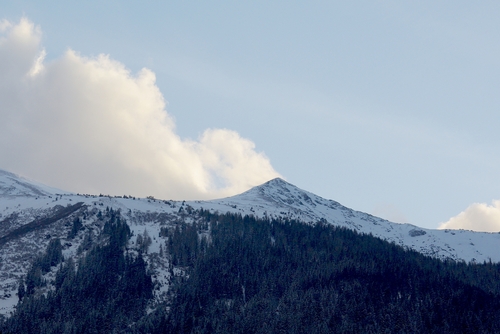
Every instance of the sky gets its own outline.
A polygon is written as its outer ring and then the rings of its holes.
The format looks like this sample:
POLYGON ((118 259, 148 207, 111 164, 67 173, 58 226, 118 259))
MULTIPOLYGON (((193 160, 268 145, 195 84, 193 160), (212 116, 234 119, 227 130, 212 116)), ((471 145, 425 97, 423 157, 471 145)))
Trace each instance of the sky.
POLYGON ((139 1, 13 1, 0 5, 0 168, 70 191, 82 193, 127 194, 172 199, 203 199, 230 196, 278 176, 301 188, 354 209, 394 221, 429 228, 461 228, 482 231, 500 231, 500 93, 500 3, 460 1, 348 1, 255 1, 249 2, 139 1))

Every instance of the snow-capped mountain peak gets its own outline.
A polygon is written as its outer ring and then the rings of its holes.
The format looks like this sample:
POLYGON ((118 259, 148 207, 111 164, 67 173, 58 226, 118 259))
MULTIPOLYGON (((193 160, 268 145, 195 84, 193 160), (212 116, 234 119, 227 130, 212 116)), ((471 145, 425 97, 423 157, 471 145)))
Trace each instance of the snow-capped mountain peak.
MULTIPOLYGON (((409 224, 399 224, 348 208, 335 201, 326 199, 304 190, 280 178, 276 178, 238 195, 221 199, 206 201, 182 201, 194 209, 207 209, 213 212, 225 213, 230 212, 262 218, 292 219, 313 224, 319 221, 369 234, 431 256, 466 261, 489 261, 500 262, 500 255, 497 251, 500 240, 500 234, 457 230, 443 230, 425 229, 409 224)), ((30 215, 43 216, 43 212, 59 205, 71 205, 81 202, 89 206, 103 205, 124 211, 137 212, 150 212, 174 214, 185 204, 157 200, 141 199, 134 200, 118 197, 104 197, 76 195, 45 186, 0 169, 0 218, 14 215, 24 217, 22 221, 18 220, 18 225, 30 221, 30 215)), ((0 223, 0 232, 7 229, 0 223)))
POLYGON ((275 178, 259 186, 257 186, 241 194, 232 198, 242 198, 246 197, 251 198, 258 198, 281 205, 292 206, 302 206, 306 203, 314 207, 316 205, 311 198, 317 197, 314 194, 304 191, 280 178, 275 178))
MULTIPOLYGON (((84 232, 78 232, 76 237, 69 237, 73 222, 78 218, 82 224, 80 231, 95 233, 103 226, 97 216, 100 211, 111 209, 121 213, 136 236, 146 233, 154 237, 150 251, 152 260, 165 241, 161 236, 162 228, 175 225, 178 221, 193 222, 196 218, 193 210, 202 209, 223 214, 228 212, 268 219, 293 220, 311 224, 322 223, 351 229, 361 233, 368 234, 433 257, 463 261, 481 262, 486 261, 500 262, 500 234, 457 230, 443 230, 425 229, 409 224, 399 224, 348 208, 335 201, 326 199, 304 190, 280 178, 276 178, 236 196, 208 201, 167 201, 148 198, 97 196, 73 194, 45 186, 0 169, 0 291, 15 291, 20 277, 25 274, 31 260, 46 247, 51 238, 58 237, 64 245, 64 256, 74 257, 84 239, 84 232)), ((10 311, 17 300, 14 292, 6 292, 4 296, 0 296, 0 313, 6 314, 10 311)), ((168 275, 157 275, 159 286, 166 286, 164 281, 168 275)))
POLYGON ((258 217, 294 219, 308 223, 316 223, 320 221, 371 235, 430 256, 469 262, 480 262, 487 261, 500 262, 500 254, 497 250, 500 243, 500 234, 459 230, 442 230, 421 228, 411 224, 403 224, 391 222, 375 216, 348 208, 333 200, 328 200, 307 191, 301 189, 281 179, 277 178, 249 190, 239 195, 219 200, 190 203, 193 207, 207 207, 220 212, 231 212, 254 215, 258 217))

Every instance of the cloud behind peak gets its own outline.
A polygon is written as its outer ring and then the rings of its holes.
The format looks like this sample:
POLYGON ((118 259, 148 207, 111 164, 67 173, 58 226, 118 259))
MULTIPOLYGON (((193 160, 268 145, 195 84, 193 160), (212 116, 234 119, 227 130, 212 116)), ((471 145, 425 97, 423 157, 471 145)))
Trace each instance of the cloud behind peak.
POLYGON ((469 206, 466 210, 451 218, 446 222, 441 224, 439 228, 442 229, 463 229, 487 232, 500 232, 500 200, 494 200, 491 205, 484 203, 475 203, 469 206))
POLYGON ((14 24, 4 20, 0 25, 0 97, 3 102, 0 111, 1 121, 0 126, 0 168, 8 169, 60 188, 78 192, 120 194, 132 194, 138 196, 153 195, 162 198, 211 198, 235 194, 279 175, 264 154, 256 151, 254 143, 240 136, 237 132, 225 129, 208 129, 196 140, 181 139, 175 132, 175 123, 166 110, 166 102, 155 81, 155 73, 145 68, 134 74, 121 63, 106 55, 89 58, 70 50, 60 57, 45 64, 45 51, 41 44, 41 30, 24 17, 20 22, 14 24))

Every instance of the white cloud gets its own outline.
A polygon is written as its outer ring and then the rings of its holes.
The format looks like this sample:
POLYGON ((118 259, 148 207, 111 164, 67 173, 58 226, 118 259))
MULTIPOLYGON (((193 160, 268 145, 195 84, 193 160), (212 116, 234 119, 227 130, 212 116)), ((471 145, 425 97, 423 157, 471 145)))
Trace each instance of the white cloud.
POLYGON ((60 188, 80 192, 119 194, 132 194, 138 196, 152 195, 162 198, 207 198, 231 195, 278 176, 265 155, 256 151, 252 142, 239 136, 236 132, 224 129, 207 129, 197 141, 181 139, 176 133, 174 121, 165 110, 166 102, 155 83, 155 73, 145 68, 134 75, 122 64, 106 55, 88 59, 69 49, 60 59, 44 63, 45 51, 40 44, 41 30, 24 17, 18 24, 0 21, 0 118, 0 167, 60 188))
POLYGON ((454 217, 450 218, 447 222, 443 223, 438 227, 441 229, 464 229, 487 232, 500 232, 500 200, 494 200, 491 205, 484 203, 475 203, 471 205, 464 211, 454 217))

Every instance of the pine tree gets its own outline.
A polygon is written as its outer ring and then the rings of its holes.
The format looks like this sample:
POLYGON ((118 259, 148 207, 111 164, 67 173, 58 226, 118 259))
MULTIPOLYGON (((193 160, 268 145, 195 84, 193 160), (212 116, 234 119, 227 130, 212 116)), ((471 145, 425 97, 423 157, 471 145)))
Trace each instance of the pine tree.
POLYGON ((22 300, 26 294, 25 283, 23 278, 21 278, 19 282, 17 296, 18 294, 19 301, 23 301, 22 300))

